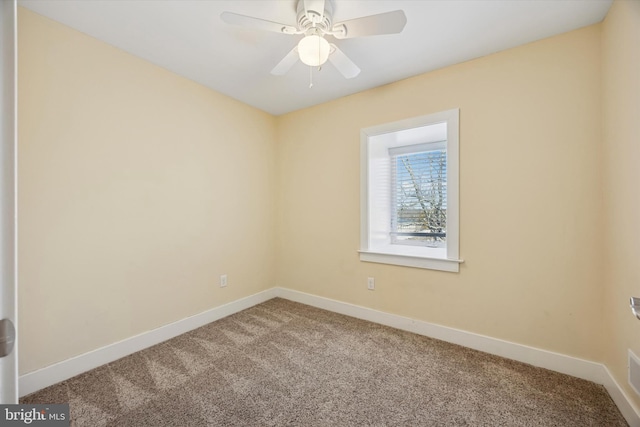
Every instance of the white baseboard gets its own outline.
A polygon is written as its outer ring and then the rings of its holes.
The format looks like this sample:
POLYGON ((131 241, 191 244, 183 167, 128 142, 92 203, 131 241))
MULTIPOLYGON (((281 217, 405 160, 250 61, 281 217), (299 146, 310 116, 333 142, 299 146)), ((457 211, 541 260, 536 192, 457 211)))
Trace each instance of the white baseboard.
POLYGON ((640 427, 640 410, 632 401, 624 390, 620 386, 611 374, 609 370, 603 364, 603 381, 600 383, 605 387, 612 399, 631 427, 640 427))
POLYGON ((87 371, 111 362, 199 327, 266 301, 275 297, 279 297, 334 312, 430 337, 573 376, 588 380, 604 386, 631 427, 640 427, 640 412, 603 364, 469 332, 405 317, 289 289, 276 287, 226 304, 184 319, 49 366, 20 376, 19 381, 19 395, 24 396, 87 371))
POLYGON ((272 288, 186 318, 103 347, 23 375, 19 379, 19 393, 21 397, 108 363, 167 340, 212 322, 266 301, 275 297, 276 288, 272 288))
POLYGON ((310 294, 283 288, 275 288, 275 296, 338 313, 437 339, 554 371, 591 381, 604 386, 631 427, 640 427, 640 412, 603 364, 503 340, 409 318, 310 294))

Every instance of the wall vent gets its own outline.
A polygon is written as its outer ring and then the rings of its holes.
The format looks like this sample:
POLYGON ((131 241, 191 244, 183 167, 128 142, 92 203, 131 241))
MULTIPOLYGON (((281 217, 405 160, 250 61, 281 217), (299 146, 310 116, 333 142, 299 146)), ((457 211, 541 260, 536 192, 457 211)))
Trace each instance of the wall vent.
POLYGON ((629 372, 628 381, 629 383, 636 393, 640 395, 640 358, 636 355, 629 349, 628 352, 629 358, 628 367, 628 374, 629 372))

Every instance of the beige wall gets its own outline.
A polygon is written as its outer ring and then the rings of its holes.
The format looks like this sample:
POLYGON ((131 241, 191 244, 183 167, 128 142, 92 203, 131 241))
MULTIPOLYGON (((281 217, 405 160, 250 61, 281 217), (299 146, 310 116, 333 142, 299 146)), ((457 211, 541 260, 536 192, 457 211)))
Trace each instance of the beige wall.
POLYGON ((601 121, 600 72, 600 26, 593 26, 402 81, 280 117, 278 123, 278 246, 277 285, 590 360, 601 361, 602 325, 601 284, 602 280, 600 162, 601 121), (460 255, 465 261, 459 274, 360 262, 356 251, 359 247, 359 132, 361 128, 460 107, 460 255), (376 278, 376 291, 365 289, 368 275, 376 278))
POLYGON ((275 118, 22 8, 19 12, 19 245, 20 372, 25 373, 255 293, 273 286, 275 269, 273 249, 275 218, 275 118), (229 274, 229 287, 218 288, 219 274, 229 274))
POLYGON ((634 318, 629 308, 629 298, 633 296, 640 297, 640 96, 640 1, 617 0, 612 6, 602 26, 603 74, 603 127, 604 191, 606 251, 606 264, 604 282, 605 320, 606 324, 604 361, 617 381, 640 409, 640 398, 627 384, 627 348, 640 357, 640 322, 634 318))

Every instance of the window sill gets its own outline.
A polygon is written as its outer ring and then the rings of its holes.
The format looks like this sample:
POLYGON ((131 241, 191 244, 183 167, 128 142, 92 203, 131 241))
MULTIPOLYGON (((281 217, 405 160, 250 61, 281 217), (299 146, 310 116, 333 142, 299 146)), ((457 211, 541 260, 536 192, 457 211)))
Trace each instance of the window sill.
POLYGON ((417 268, 430 269, 451 272, 459 272, 459 265, 464 260, 451 259, 410 254, 405 254, 394 252, 367 250, 359 250, 360 257, 360 261, 397 265, 417 268))

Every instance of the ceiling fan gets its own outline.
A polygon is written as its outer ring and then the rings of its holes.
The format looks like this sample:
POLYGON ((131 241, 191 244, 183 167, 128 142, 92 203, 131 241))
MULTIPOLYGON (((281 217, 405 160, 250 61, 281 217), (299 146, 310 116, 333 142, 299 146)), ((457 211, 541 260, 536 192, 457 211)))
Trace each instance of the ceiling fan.
POLYGON ((332 0, 298 0, 297 7, 297 20, 295 25, 284 24, 229 12, 223 12, 220 17, 225 23, 291 35, 305 35, 299 42, 270 72, 275 75, 285 75, 298 60, 311 67, 319 67, 327 61, 331 62, 344 77, 349 79, 355 77, 360 73, 360 69, 334 44, 326 40, 325 36, 332 36, 337 39, 342 39, 387 34, 394 34, 402 32, 406 23, 406 16, 402 10, 398 10, 374 15, 357 18, 334 24, 332 19, 333 9, 332 0))

